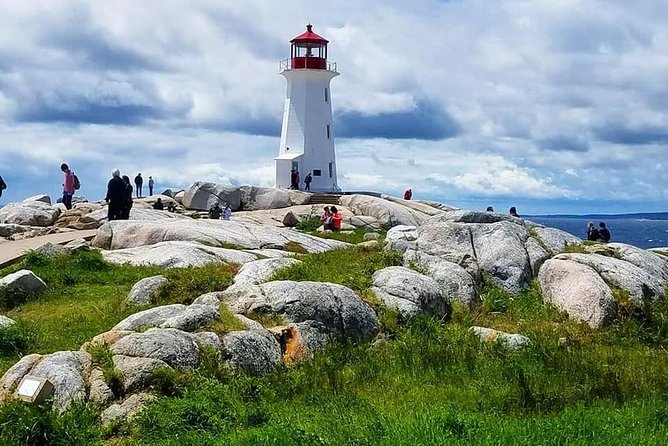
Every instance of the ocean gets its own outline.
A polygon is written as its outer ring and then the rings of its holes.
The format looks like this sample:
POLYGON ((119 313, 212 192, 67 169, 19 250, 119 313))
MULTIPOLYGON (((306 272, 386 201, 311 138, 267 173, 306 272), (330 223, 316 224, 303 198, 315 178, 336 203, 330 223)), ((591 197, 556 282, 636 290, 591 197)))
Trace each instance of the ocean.
POLYGON ((636 216, 542 216, 524 217, 527 219, 543 225, 560 229, 573 234, 581 238, 586 238, 586 229, 588 221, 593 221, 597 226, 600 221, 605 222, 612 235, 611 241, 625 243, 642 248, 668 247, 668 219, 658 218, 652 218, 651 214, 642 217, 636 216))

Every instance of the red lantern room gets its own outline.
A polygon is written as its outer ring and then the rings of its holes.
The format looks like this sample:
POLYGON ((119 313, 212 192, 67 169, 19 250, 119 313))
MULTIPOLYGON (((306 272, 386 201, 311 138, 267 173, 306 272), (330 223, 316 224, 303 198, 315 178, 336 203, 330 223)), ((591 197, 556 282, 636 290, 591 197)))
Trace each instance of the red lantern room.
POLYGON ((291 50, 290 69, 317 69, 328 70, 327 59, 327 48, 328 40, 317 34, 312 31, 312 25, 308 23, 306 32, 296 37, 291 40, 291 50))

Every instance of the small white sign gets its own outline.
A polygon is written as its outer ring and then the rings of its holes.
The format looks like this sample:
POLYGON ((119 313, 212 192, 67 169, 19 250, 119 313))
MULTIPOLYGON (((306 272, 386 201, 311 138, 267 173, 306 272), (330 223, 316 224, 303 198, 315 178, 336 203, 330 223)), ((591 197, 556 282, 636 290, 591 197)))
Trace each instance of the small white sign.
POLYGON ((32 379, 24 379, 21 384, 17 392, 19 394, 17 395, 33 398, 41 385, 41 381, 32 379))

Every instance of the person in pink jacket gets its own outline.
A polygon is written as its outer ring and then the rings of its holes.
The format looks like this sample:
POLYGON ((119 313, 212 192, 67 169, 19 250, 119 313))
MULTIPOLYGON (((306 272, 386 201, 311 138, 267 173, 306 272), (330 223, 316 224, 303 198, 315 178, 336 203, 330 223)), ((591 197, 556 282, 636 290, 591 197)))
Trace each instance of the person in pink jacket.
POLYGON ((75 185, 74 174, 66 163, 61 163, 61 170, 64 174, 63 189, 63 195, 62 202, 68 210, 72 208, 72 198, 74 194, 75 190, 75 185))

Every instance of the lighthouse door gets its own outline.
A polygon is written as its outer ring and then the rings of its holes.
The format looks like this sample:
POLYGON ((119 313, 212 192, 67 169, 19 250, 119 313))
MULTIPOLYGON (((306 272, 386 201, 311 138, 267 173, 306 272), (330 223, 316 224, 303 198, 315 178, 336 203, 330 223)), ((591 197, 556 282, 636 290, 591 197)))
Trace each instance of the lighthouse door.
POLYGON ((292 170, 298 171, 299 169, 299 165, 298 161, 292 161, 292 170))

